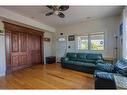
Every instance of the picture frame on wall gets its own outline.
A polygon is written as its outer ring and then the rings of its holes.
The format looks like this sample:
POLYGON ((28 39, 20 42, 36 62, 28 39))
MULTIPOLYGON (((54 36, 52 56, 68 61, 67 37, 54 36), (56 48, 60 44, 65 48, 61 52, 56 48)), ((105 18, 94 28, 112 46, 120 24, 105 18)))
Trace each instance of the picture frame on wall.
POLYGON ((4 31, 2 30, 0 30, 0 35, 4 35, 4 31))
POLYGON ((50 42, 50 38, 46 37, 44 39, 45 42, 50 42))
POLYGON ((68 37, 68 41, 75 41, 75 35, 69 35, 68 37))

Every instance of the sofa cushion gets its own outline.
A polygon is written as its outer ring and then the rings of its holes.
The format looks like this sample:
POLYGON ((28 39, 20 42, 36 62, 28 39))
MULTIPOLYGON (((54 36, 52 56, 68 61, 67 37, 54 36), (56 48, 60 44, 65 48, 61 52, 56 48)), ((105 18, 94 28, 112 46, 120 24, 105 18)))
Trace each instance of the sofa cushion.
POLYGON ((74 61, 69 60, 64 62, 67 64, 74 64, 76 62, 74 61))
POLYGON ((66 64, 85 64, 82 62, 69 60, 64 62, 68 63, 66 64))
POLYGON ((89 60, 101 60, 102 58, 102 54, 87 54, 86 58, 89 60))
POLYGON ((76 65, 78 65, 82 66, 86 63, 81 62, 77 62, 79 61, 73 63, 76 65))
POLYGON ((96 61, 94 60, 87 60, 87 59, 83 62, 90 63, 96 63, 96 61))
POLYGON ((82 66, 91 67, 96 67, 96 65, 92 63, 87 63, 75 61, 67 61, 67 64, 73 64, 78 66, 82 66))
POLYGON ((109 63, 97 63, 96 69, 97 68, 99 70, 109 72, 114 72, 114 65, 109 63))
POLYGON ((76 59, 76 61, 83 62, 85 62, 86 59, 76 59))
POLYGON ((92 63, 84 63, 83 66, 90 67, 96 67, 96 65, 92 63))
POLYGON ((104 63, 104 61, 102 60, 96 60, 96 63, 104 63))
POLYGON ((95 70, 94 75, 94 77, 103 79, 110 80, 114 81, 114 78, 113 73, 105 72, 104 72, 100 70, 95 70))
POLYGON ((125 59, 121 59, 120 61, 119 59, 115 65, 115 69, 116 73, 119 73, 125 76, 127 76, 127 60, 125 59))
POLYGON ((75 53, 67 53, 67 55, 66 56, 70 59, 77 59, 77 54, 75 53))
POLYGON ((77 53, 77 61, 85 62, 87 54, 85 53, 77 53))
POLYGON ((76 59, 76 61, 88 63, 97 63, 95 62, 97 61, 93 60, 81 59, 76 59))
POLYGON ((83 62, 74 61, 68 60, 70 61, 66 61, 66 64, 71 64, 76 65, 80 65, 80 66, 84 64, 83 62))
POLYGON ((86 59, 87 54, 85 53, 77 53, 77 58, 80 59, 86 59))
POLYGON ((69 58, 69 60, 73 61, 77 61, 77 58, 69 58))

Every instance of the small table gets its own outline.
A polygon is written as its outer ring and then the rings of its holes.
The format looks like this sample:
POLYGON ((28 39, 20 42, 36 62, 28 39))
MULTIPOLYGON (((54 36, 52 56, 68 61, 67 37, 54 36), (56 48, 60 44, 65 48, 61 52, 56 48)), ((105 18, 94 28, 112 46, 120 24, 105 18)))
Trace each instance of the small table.
POLYGON ((114 58, 104 58, 104 61, 110 63, 114 63, 114 58))
POLYGON ((114 78, 117 90, 118 89, 127 89, 127 77, 122 76, 120 75, 114 74, 114 78))
POLYGON ((47 57, 46 58, 46 64, 49 64, 56 63, 56 57, 54 56, 49 56, 47 57))

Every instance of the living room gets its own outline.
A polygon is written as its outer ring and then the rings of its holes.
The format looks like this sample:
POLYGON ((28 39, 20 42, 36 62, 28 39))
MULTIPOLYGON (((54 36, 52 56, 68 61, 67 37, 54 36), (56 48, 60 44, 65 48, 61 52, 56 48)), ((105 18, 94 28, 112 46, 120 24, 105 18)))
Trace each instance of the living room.
POLYGON ((78 89, 82 90, 89 89, 127 89, 126 78, 127 69, 126 52, 127 51, 126 46, 126 37, 127 29, 126 31, 127 6, 90 6, 54 5, 44 5, 42 6, 0 6, 0 69, 0 89, 78 89))

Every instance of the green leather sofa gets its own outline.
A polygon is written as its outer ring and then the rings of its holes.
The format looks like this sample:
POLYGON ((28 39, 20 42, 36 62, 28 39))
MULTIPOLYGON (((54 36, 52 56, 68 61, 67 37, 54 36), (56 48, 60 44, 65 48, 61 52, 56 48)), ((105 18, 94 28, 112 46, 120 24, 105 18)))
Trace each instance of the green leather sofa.
POLYGON ((96 69, 96 63, 102 63, 103 61, 102 54, 88 53, 67 53, 66 56, 61 58, 61 65, 63 68, 67 68, 75 70, 89 73, 93 74, 95 69, 96 69))

